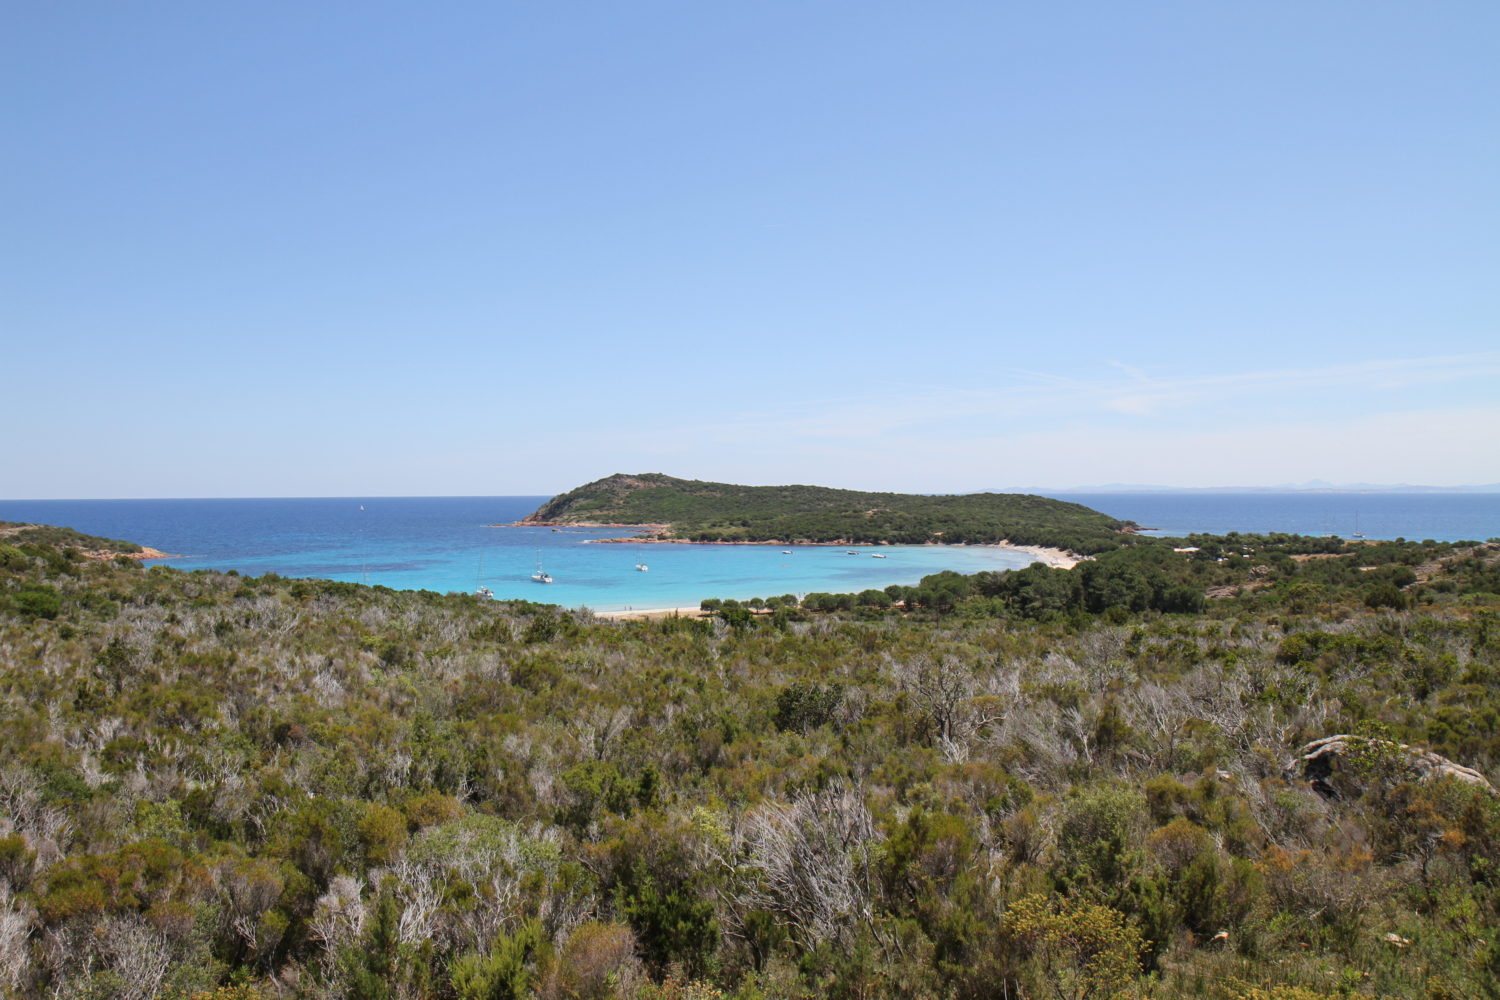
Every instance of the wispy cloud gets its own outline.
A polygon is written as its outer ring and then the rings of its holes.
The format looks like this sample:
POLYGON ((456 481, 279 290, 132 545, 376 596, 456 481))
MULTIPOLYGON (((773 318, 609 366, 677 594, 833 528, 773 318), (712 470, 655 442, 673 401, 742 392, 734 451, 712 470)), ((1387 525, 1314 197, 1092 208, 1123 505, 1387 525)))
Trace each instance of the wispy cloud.
POLYGON ((1500 401, 1486 406, 1403 410, 1346 417, 1331 416, 1266 424, 1249 422, 1236 426, 1208 429, 1185 425, 1179 427, 1055 429, 971 441, 933 458, 938 463, 968 455, 980 465, 1007 469, 1009 477, 970 483, 973 487, 1023 481, 1060 487, 1098 482, 1148 482, 1182 486, 1260 485, 1317 479, 1454 485, 1500 481, 1500 456, 1493 443, 1500 438, 1500 401))
POLYGON ((1226 373, 1156 376, 1141 368, 1111 363, 1125 374, 1124 378, 1090 380, 1066 379, 1051 383, 1053 391, 1061 391, 1073 404, 1094 404, 1117 413, 1141 416, 1249 395, 1271 398, 1343 388, 1352 388, 1390 392, 1452 382, 1500 376, 1500 351, 1469 354, 1374 360, 1311 368, 1277 368, 1226 373))
POLYGON ((1331 416, 1269 424, 1249 422, 1224 428, 1203 428, 1189 423, 1141 428, 1096 425, 1024 430, 1004 429, 964 439, 905 434, 843 442, 804 440, 787 447, 766 442, 749 446, 722 467, 728 476, 737 468, 771 466, 783 474, 761 477, 766 481, 799 481, 902 490, 966 491, 1017 484, 1034 484, 1056 488, 1100 482, 1146 482, 1180 486, 1264 485, 1313 479, 1454 485, 1500 481, 1500 457, 1492 443, 1500 438, 1500 402, 1489 406, 1400 411, 1347 417, 1331 416))
POLYGON ((898 489, 970 489, 1021 481, 1067 485, 1081 482, 1146 481, 1185 485, 1253 484, 1315 478, 1452 483, 1499 480, 1500 398, 1491 388, 1500 372, 1500 351, 1224 373, 1156 375, 1136 366, 1107 365, 1119 374, 1083 379, 1016 371, 1012 382, 981 389, 887 384, 868 393, 742 412, 681 427, 631 427, 597 432, 589 439, 590 451, 610 453, 625 467, 656 468, 709 478, 770 482, 799 481, 898 489))
POLYGON ((1071 421, 1157 416, 1194 407, 1212 407, 1224 414, 1232 403, 1251 397, 1262 405, 1287 401, 1310 406, 1346 390, 1391 396, 1421 387, 1500 378, 1500 351, 1471 354, 1376 360, 1312 368, 1279 368, 1226 373, 1154 375, 1139 367, 1109 362, 1121 375, 1090 380, 1016 369, 1011 383, 979 389, 889 384, 874 394, 820 399, 764 410, 742 412, 697 428, 702 433, 732 436, 748 433, 819 438, 857 438, 988 419, 1022 421, 1030 428, 1061 417, 1071 421))

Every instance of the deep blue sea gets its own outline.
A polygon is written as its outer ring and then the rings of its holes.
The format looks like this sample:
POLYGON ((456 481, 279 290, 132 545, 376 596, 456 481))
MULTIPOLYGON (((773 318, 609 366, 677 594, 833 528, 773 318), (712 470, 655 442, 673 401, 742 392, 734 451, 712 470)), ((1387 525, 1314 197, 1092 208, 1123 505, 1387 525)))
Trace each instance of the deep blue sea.
POLYGON ((1448 541, 1483 540, 1500 536, 1500 494, 1337 493, 1298 492, 1286 493, 1128 493, 1048 494, 1063 499, 1081 503, 1119 518, 1136 521, 1152 535, 1179 536, 1197 532, 1217 534, 1282 532, 1309 535, 1364 536, 1368 538, 1448 541))
MULTIPOLYGON (((483 584, 501 598, 524 598, 598 610, 694 606, 705 597, 746 598, 821 591, 842 592, 915 582, 944 568, 966 573, 1025 566, 1031 556, 988 547, 880 547, 850 557, 843 548, 766 546, 712 546, 586 543, 591 539, 621 536, 621 530, 492 527, 521 519, 548 498, 524 497, 0 501, 0 520, 47 523, 132 541, 174 554, 165 564, 184 569, 202 568, 373 583, 401 589, 471 592, 483 584), (547 586, 530 580, 538 560, 556 582, 547 586)), ((1057 494, 1165 534, 1284 531, 1308 534, 1447 540, 1500 537, 1500 496, 1472 494, 1301 494, 1057 494)))

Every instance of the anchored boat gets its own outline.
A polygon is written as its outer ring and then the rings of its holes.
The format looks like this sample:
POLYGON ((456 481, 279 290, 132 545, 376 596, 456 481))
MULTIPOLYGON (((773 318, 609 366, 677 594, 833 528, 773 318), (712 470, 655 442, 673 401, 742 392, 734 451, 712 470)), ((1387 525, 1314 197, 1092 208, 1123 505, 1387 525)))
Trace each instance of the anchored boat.
POLYGON ((543 569, 538 548, 535 572, 531 575, 531 579, 536 582, 547 584, 553 583, 553 577, 543 569))

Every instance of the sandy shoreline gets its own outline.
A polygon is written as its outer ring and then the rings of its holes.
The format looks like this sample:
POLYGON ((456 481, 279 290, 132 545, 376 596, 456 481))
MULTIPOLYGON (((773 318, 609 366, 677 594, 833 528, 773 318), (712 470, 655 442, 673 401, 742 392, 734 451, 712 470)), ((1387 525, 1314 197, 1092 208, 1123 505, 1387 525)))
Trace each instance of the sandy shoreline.
POLYGON ((1062 569, 1071 569, 1084 559, 1073 553, 1062 549, 1040 546, 1019 545, 1003 542, 993 547, 1014 551, 1030 553, 1036 557, 1036 561, 1041 562, 1050 567, 1062 569))
MULTIPOLYGON (((849 548, 879 550, 890 546, 883 544, 855 543, 844 541, 827 542, 749 541, 740 540, 728 541, 698 542, 688 539, 665 538, 660 536, 671 526, 662 524, 618 525, 589 522, 513 522, 509 524, 493 524, 488 527, 618 528, 641 530, 643 534, 635 536, 584 540, 584 544, 660 544, 789 547, 849 548)), ((936 541, 928 546, 959 548, 989 548, 1029 554, 1034 560, 1052 568, 1071 569, 1086 558, 1059 548, 1034 545, 1022 545, 1003 541, 998 543, 974 545, 945 545, 936 541)), ((701 618, 710 616, 698 607, 667 607, 601 611, 590 610, 596 618, 607 620, 647 620, 674 617, 701 618)))
POLYGON ((679 608, 633 609, 609 611, 592 611, 593 617, 611 620, 641 620, 658 619, 674 617, 695 618, 705 618, 710 614, 697 607, 683 607, 679 608))
MULTIPOLYGON (((711 617, 710 613, 704 611, 699 607, 677 607, 673 608, 633 608, 625 610, 591 611, 596 618, 608 620, 652 620, 674 617, 697 618, 711 617)), ((1030 554, 1038 561, 1052 568, 1073 569, 1083 558, 1063 549, 1040 546, 1017 545, 1005 542, 987 546, 980 546, 1030 554)), ((786 543, 748 543, 738 542, 729 544, 758 544, 777 545, 786 543)))
MULTIPOLYGON (((584 544, 664 544, 754 546, 801 546, 863 548, 883 548, 887 543, 861 543, 845 541, 822 542, 773 540, 743 540, 697 541, 686 539, 662 537, 662 533, 671 528, 667 524, 616 525, 591 522, 513 522, 509 524, 494 524, 489 527, 555 527, 592 528, 615 527, 641 530, 643 534, 628 537, 585 539, 584 544)), ((1014 544, 1007 541, 981 546, 1032 554, 1039 561, 1052 568, 1071 569, 1084 559, 1069 551, 1053 547, 1014 544)), ((941 545, 945 543, 933 542, 928 545, 941 545)))
MULTIPOLYGON (((758 545, 772 547, 823 547, 832 548, 875 549, 888 547, 882 544, 838 542, 763 542, 736 541, 696 542, 680 539, 636 538, 613 538, 609 539, 587 539, 584 544, 594 543, 687 544, 741 546, 758 545)), ((1085 558, 1066 550, 1051 547, 1013 544, 1008 542, 970 546, 966 544, 945 546, 953 548, 990 548, 1031 554, 1035 560, 1053 568, 1071 569, 1085 558)), ((928 543, 935 547, 944 547, 942 543, 928 543)))

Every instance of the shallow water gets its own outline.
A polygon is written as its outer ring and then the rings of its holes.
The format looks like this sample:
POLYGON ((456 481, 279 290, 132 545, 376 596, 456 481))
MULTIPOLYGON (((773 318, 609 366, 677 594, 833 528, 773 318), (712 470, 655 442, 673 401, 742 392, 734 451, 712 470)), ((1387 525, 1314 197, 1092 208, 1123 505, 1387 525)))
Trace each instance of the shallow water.
POLYGON ((53 501, 0 501, 0 519, 60 524, 93 534, 125 539, 175 555, 162 563, 181 569, 211 569, 378 584, 398 589, 470 592, 485 585, 499 598, 520 598, 598 610, 695 606, 706 597, 743 599, 819 591, 844 592, 918 582, 922 576, 948 568, 961 572, 1024 567, 1035 559, 1029 554, 989 547, 891 546, 859 549, 857 557, 835 547, 766 545, 601 544, 592 540, 628 536, 627 529, 496 527, 531 514, 547 497, 431 498, 53 501), (539 561, 556 582, 544 586, 529 579, 539 561))
MULTIPOLYGON (((621 530, 489 526, 521 519, 549 498, 532 497, 223 499, 205 500, 0 501, 0 519, 65 525, 88 533, 126 539, 177 555, 167 565, 373 583, 400 589, 471 592, 483 584, 501 598, 522 598, 598 610, 695 606, 706 597, 743 599, 818 591, 843 592, 918 582, 922 576, 947 569, 965 573, 1028 566, 1032 555, 990 547, 864 547, 853 557, 843 547, 787 546, 710 546, 663 544, 598 544, 589 540, 628 534, 621 530), (529 580, 538 560, 557 582, 545 586, 529 580)), ((1480 494, 1058 494, 1118 517, 1135 520, 1159 534, 1285 531, 1307 534, 1352 534, 1356 525, 1366 537, 1452 540, 1500 537, 1500 496, 1480 494)))

